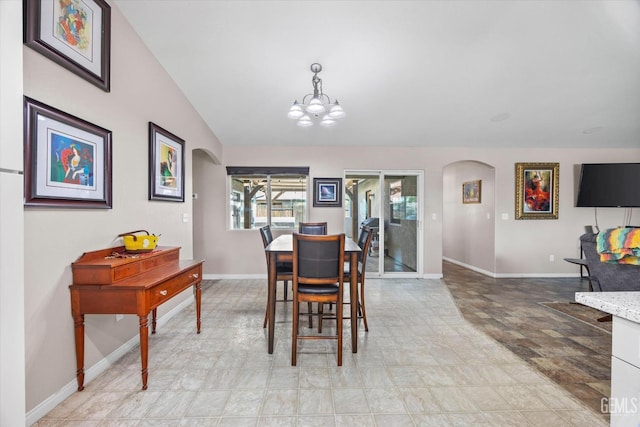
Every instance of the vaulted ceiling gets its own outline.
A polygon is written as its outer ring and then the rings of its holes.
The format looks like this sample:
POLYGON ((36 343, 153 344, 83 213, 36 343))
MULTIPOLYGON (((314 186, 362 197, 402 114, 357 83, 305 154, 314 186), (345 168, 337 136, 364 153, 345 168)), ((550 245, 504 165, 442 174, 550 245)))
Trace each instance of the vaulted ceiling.
POLYGON ((392 1, 317 1, 118 0, 114 2, 224 145, 324 145, 473 147, 640 147, 640 0, 546 0, 514 1, 456 0, 392 1), (298 128, 286 115, 291 104, 312 91, 310 64, 320 62, 324 93, 341 103, 348 115, 333 127, 298 128))

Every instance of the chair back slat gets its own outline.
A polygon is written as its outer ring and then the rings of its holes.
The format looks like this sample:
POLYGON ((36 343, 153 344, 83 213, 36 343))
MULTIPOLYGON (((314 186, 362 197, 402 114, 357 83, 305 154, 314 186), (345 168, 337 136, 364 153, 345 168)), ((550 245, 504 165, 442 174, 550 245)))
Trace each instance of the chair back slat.
POLYGON ((293 237, 294 269, 294 276, 297 276, 300 282, 322 282, 326 283, 338 281, 343 273, 344 257, 344 234, 334 235, 307 235, 294 233, 293 237))
POLYGON ((358 245, 362 251, 358 253, 358 261, 364 264, 366 261, 366 259, 373 234, 370 228, 371 227, 363 226, 358 240, 358 245))
POLYGON ((260 231, 264 247, 266 248, 273 240, 273 236, 269 225, 267 225, 260 228, 260 231))
POLYGON ((316 235, 327 235, 327 222, 306 222, 308 223, 301 222, 299 225, 299 234, 316 235))
POLYGON ((340 241, 305 241, 303 240, 298 242, 298 276, 306 278, 337 278, 341 267, 339 258, 340 248, 339 249, 340 241))

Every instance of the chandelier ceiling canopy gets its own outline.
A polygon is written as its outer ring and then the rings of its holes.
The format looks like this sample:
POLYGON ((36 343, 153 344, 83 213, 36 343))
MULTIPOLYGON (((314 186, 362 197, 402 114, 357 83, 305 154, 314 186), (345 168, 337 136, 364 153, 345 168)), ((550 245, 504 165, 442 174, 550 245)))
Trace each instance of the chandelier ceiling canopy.
POLYGON ((336 99, 333 103, 329 96, 324 93, 322 87, 322 79, 318 77, 318 73, 322 71, 322 66, 318 63, 314 63, 309 67, 314 74, 312 78, 313 93, 308 94, 303 97, 300 104, 296 99, 288 112, 288 117, 296 121, 297 126, 308 127, 314 125, 314 121, 320 121, 321 126, 333 126, 337 120, 344 117, 346 114, 336 99))

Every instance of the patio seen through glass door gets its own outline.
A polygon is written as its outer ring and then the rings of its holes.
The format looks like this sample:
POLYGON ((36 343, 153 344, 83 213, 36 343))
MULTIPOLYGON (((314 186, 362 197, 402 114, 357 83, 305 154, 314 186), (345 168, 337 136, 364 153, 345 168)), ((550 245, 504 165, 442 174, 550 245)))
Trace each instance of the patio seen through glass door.
POLYGON ((374 232, 367 259, 366 271, 374 277, 416 277, 419 270, 418 256, 419 240, 418 226, 419 212, 418 188, 420 182, 418 173, 374 172, 351 172, 347 171, 345 175, 345 222, 344 227, 346 235, 357 241, 362 226, 369 226, 374 232))

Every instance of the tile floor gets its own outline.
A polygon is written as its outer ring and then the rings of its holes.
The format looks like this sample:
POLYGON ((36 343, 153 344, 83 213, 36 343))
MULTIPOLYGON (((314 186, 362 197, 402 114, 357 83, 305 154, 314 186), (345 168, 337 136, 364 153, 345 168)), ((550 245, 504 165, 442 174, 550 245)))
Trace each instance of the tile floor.
POLYGON ((76 392, 38 422, 37 426, 429 426, 607 426, 604 418, 462 317, 445 283, 440 280, 367 279, 368 334, 360 329, 358 354, 350 353, 350 329, 345 327, 343 367, 336 366, 334 341, 305 341, 300 344, 297 368, 290 366, 290 304, 278 303, 275 352, 270 356, 266 350, 266 330, 262 329, 266 292, 266 280, 231 280, 209 281, 203 284, 203 331, 196 336, 193 307, 184 310, 160 328, 150 340, 149 389, 140 391, 139 351, 136 347, 80 392, 76 392))
POLYGON ((596 327, 544 306, 540 302, 560 301, 564 302, 575 301, 575 292, 588 291, 588 279, 570 278, 530 278, 494 279, 445 262, 443 268, 445 282, 464 318, 504 346, 530 365, 566 390, 608 421, 608 414, 601 414, 602 400, 610 395, 611 346, 611 332, 604 327, 596 327))

